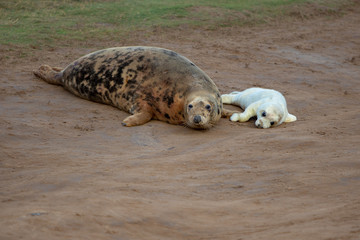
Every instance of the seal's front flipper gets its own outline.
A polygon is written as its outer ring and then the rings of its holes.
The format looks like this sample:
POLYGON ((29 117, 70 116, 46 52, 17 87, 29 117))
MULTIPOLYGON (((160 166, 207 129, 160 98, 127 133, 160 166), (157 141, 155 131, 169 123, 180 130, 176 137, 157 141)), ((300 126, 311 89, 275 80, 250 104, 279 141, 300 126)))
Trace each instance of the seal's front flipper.
POLYGON ((37 70, 35 70, 33 71, 34 75, 38 77, 51 84, 58 85, 63 85, 62 82, 62 75, 61 68, 54 67, 54 68, 51 67, 47 65, 43 65, 37 70))
POLYGON ((151 120, 153 115, 151 113, 147 112, 141 112, 137 113, 128 117, 123 120, 122 125, 128 127, 142 125, 150 121, 151 120))
POLYGON ((231 117, 234 113, 239 113, 236 111, 234 111, 226 109, 223 108, 221 113, 221 117, 223 118, 227 118, 231 117))

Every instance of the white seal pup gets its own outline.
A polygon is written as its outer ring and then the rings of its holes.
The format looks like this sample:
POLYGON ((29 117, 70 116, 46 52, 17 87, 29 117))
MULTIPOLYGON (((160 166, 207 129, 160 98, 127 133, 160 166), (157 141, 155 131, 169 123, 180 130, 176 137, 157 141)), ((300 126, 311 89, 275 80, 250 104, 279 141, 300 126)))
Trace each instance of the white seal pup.
POLYGON ((283 95, 279 92, 275 90, 259 88, 250 88, 240 92, 235 91, 229 94, 224 94, 221 96, 223 103, 228 104, 236 105, 241 107, 244 111, 243 113, 234 113, 230 118, 231 121, 237 121, 244 122, 248 121, 252 117, 257 116, 257 121, 256 119, 255 125, 260 128, 267 128, 279 125, 284 122, 292 122, 297 120, 296 116, 288 113, 286 101, 283 95))

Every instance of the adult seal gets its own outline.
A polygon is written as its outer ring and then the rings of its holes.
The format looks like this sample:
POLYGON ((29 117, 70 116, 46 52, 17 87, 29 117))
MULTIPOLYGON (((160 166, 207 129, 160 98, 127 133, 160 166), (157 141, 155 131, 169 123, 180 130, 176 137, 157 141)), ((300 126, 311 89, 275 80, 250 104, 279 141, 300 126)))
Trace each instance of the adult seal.
POLYGON ((127 127, 142 125, 154 118, 172 124, 182 124, 195 129, 209 129, 221 118, 222 106, 222 100, 218 89, 210 77, 189 60, 173 51, 161 48, 149 47, 116 47, 97 51, 84 56, 74 61, 64 69, 43 65, 33 73, 50 84, 60 85, 75 95, 85 99, 114 106, 131 114, 123 120, 122 124, 127 127))

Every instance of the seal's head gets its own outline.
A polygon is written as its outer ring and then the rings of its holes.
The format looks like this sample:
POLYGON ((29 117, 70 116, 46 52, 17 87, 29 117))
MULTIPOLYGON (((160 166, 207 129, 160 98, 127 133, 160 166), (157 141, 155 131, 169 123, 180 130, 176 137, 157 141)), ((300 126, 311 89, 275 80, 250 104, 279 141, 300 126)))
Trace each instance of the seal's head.
POLYGON ((220 97, 217 98, 208 93, 202 94, 198 92, 190 96, 185 103, 184 108, 185 125, 191 128, 198 129, 209 129, 221 118, 222 104, 220 97))
POLYGON ((276 126, 281 124, 284 120, 285 114, 286 114, 283 108, 280 104, 272 103, 266 103, 261 105, 258 109, 257 114, 257 119, 255 123, 256 126, 260 128, 268 128, 276 126))

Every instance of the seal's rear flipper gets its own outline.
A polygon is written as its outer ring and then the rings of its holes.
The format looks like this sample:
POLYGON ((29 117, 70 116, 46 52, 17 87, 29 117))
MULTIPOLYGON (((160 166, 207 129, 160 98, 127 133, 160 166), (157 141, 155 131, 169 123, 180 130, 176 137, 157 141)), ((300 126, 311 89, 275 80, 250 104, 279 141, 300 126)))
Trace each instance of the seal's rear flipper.
POLYGON ((288 114, 288 115, 284 122, 293 122, 297 120, 297 117, 291 114, 288 114))
POLYGON ((63 85, 62 82, 62 69, 57 67, 51 67, 47 65, 43 65, 37 70, 35 70, 33 71, 34 75, 38 77, 51 84, 58 85, 63 85))

